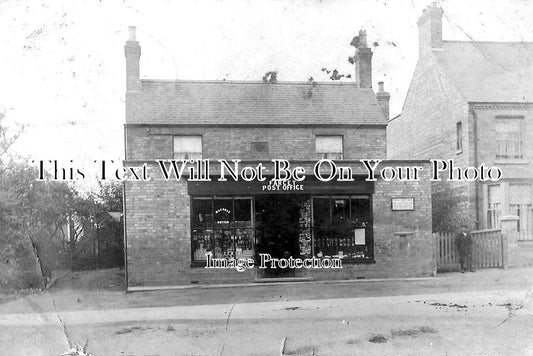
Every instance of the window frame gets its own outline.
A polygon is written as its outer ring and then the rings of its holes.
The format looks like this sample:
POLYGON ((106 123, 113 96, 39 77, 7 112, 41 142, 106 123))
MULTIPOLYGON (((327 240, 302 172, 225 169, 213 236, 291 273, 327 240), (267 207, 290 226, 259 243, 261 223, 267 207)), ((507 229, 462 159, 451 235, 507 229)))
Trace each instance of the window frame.
POLYGON ((487 228, 490 229, 500 229, 500 219, 502 215, 503 201, 503 184, 491 184, 487 186, 487 212, 486 210, 487 228), (491 187, 498 187, 499 191, 498 196, 499 194, 499 201, 495 203, 491 203, 491 192, 490 194, 491 187), (496 204, 495 206, 491 206, 491 204, 496 204))
POLYGON ((529 241, 533 240, 533 184, 525 182, 509 182, 509 211, 511 215, 515 215, 519 217, 517 223, 518 241, 529 241), (518 195, 522 197, 526 197, 525 202, 517 202, 512 199, 514 196, 512 192, 513 187, 518 187, 518 195), (524 192, 519 192, 523 187, 527 187, 524 192))
POLYGON ((173 159, 177 160, 181 160, 182 159, 187 160, 192 159, 199 160, 203 159, 203 136, 201 135, 192 134, 190 135, 173 135, 172 138, 172 151, 173 159), (199 154, 199 158, 177 158, 176 155, 176 140, 179 138, 186 138, 184 137, 191 138, 199 138, 200 142, 200 152, 180 152, 178 153, 191 154, 199 154))
MULTIPOLYGON (((255 196, 239 195, 190 195, 190 245, 191 251, 190 258, 190 267, 205 267, 206 260, 195 259, 195 240, 193 237, 194 230, 198 230, 211 231, 211 244, 213 248, 217 245, 216 240, 216 230, 232 231, 233 236, 237 236, 236 231, 245 229, 251 231, 250 239, 252 255, 255 261, 257 238, 256 227, 255 196), (209 200, 211 204, 212 225, 209 229, 207 222, 205 227, 196 227, 194 223, 194 200, 209 200), (232 221, 225 227, 217 227, 215 213, 215 199, 232 200, 232 221), (238 227, 235 223, 235 200, 249 200, 251 205, 251 226, 247 227, 238 227)), ((311 206, 311 219, 309 227, 311 234, 311 256, 305 256, 305 258, 317 257, 315 250, 316 243, 315 230, 320 226, 315 226, 314 207, 314 199, 328 199, 329 223, 321 227, 327 227, 328 233, 328 237, 331 241, 337 240, 331 244, 337 246, 337 254, 338 252, 338 247, 344 246, 339 242, 346 240, 346 237, 333 237, 332 230, 340 231, 344 229, 349 230, 351 235, 355 228, 361 228, 352 223, 353 216, 352 201, 358 199, 363 199, 368 201, 368 210, 365 217, 365 245, 354 245, 353 250, 365 250, 368 256, 362 257, 348 257, 342 258, 342 262, 348 264, 354 264, 375 263, 374 239, 373 200, 373 194, 332 194, 330 195, 308 195, 311 206), (333 207, 332 202, 336 199, 347 199, 349 203, 348 209, 349 215, 346 224, 340 225, 333 224, 333 207)), ((233 242, 233 254, 235 257, 237 244, 233 242)))
POLYGON ((318 159, 344 160, 344 135, 338 134, 318 134, 316 135, 315 136, 315 157, 318 159), (318 152, 317 147, 317 142, 319 138, 340 138, 340 152, 318 152), (340 158, 333 158, 328 155, 334 155, 336 154, 340 154, 340 158))
POLYGON ((509 162, 526 160, 526 154, 524 148, 524 134, 523 136, 525 122, 523 116, 506 116, 503 115, 495 117, 495 156, 496 161, 509 162), (497 129, 506 121, 509 122, 513 121, 518 123, 518 129, 515 131, 501 131, 497 129), (510 154, 507 152, 501 152, 501 143, 509 145, 509 143, 516 144, 519 152, 510 154), (513 133, 518 135, 518 140, 502 139, 501 136, 506 134, 509 136, 513 133))
POLYGON ((232 242, 233 257, 240 258, 245 258, 247 257, 254 258, 255 248, 255 218, 254 206, 255 201, 253 196, 231 196, 211 195, 207 196, 203 195, 197 195, 193 196, 190 196, 190 238, 191 256, 190 263, 191 267, 205 267, 206 263, 206 259, 195 259, 195 240, 193 237, 194 230, 211 231, 211 243, 214 248, 217 246, 216 237, 217 239, 217 232, 224 232, 230 232, 230 236, 238 237, 237 230, 250 230, 251 248, 252 253, 250 256, 236 257, 237 245, 234 238, 232 242), (194 207, 194 200, 209 200, 211 204, 212 225, 210 228, 206 225, 205 227, 195 227, 194 222, 194 215, 193 211, 194 207), (248 200, 250 203, 250 218, 251 226, 247 227, 240 227, 236 225, 235 208, 235 200, 248 200), (215 206, 215 200, 231 200, 232 204, 231 220, 224 226, 217 226, 215 206))
POLYGON ((463 152, 463 140, 464 142, 463 135, 463 131, 462 122, 460 121, 459 120, 456 124, 456 153, 458 154, 463 152))
POLYGON ((312 256, 319 258, 316 251, 317 241, 315 234, 317 229, 328 229, 328 238, 337 249, 343 245, 338 241, 342 241, 346 238, 338 238, 332 237, 332 231, 339 231, 344 229, 349 230, 351 234, 357 227, 353 225, 352 221, 353 217, 352 200, 359 199, 364 199, 368 201, 367 225, 364 226, 365 230, 365 245, 355 245, 349 253, 357 252, 356 250, 362 250, 361 246, 368 252, 368 256, 362 257, 352 257, 342 258, 343 263, 350 264, 371 263, 375 262, 374 240, 373 227, 373 213, 372 209, 373 203, 373 198, 372 194, 358 194, 334 195, 311 195, 311 225, 310 224, 312 243, 312 256), (328 199, 329 203, 329 224, 319 226, 315 224, 314 199, 328 199), (347 199, 349 203, 348 210, 349 215, 347 223, 342 225, 335 224, 333 217, 333 206, 332 202, 337 199, 347 199))

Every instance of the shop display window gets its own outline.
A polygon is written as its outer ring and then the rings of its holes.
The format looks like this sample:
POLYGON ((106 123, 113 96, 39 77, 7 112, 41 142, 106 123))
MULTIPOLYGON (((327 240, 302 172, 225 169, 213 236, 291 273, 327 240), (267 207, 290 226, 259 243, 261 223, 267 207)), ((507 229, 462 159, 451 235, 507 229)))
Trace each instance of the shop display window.
MULTIPOLYGON (((294 237, 297 251, 293 253, 302 257, 341 257, 345 262, 372 261, 374 253, 373 248, 373 236, 371 206, 371 195, 352 195, 348 196, 309 196, 298 203, 297 212, 292 218, 296 220, 296 231, 290 230, 286 223, 278 229, 284 232, 284 236, 290 232, 294 237)), ((269 237, 264 237, 262 230, 257 228, 266 222, 261 220, 261 214, 254 214, 254 199, 250 197, 225 197, 212 196, 208 197, 192 197, 191 202, 191 233, 192 259, 193 263, 204 263, 208 255, 218 258, 254 258, 258 238, 265 244, 258 247, 260 252, 272 243, 269 237)), ((273 220, 268 227, 278 226, 273 220)))
POLYGON ((366 195, 359 196, 349 196, 343 197, 339 196, 317 197, 312 197, 313 215, 312 229, 313 239, 313 252, 316 257, 338 257, 348 260, 358 260, 362 259, 369 260, 373 260, 373 243, 370 196, 366 195))
POLYGON ((192 255, 192 262, 201 262, 206 260, 208 255, 218 258, 242 258, 253 257, 253 247, 254 235, 252 215, 252 198, 248 197, 238 197, 232 198, 220 197, 196 197, 192 199, 191 219, 192 255))

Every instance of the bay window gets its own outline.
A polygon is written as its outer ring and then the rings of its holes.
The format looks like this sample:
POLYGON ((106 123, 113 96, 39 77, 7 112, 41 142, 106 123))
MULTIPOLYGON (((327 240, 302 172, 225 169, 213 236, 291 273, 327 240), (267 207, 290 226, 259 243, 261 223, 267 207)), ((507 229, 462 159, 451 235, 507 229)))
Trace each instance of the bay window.
POLYGON ((518 240, 533 240, 533 216, 532 193, 532 184, 516 183, 511 183, 509 186, 509 206, 510 214, 515 215, 519 218, 517 227, 519 235, 518 240))

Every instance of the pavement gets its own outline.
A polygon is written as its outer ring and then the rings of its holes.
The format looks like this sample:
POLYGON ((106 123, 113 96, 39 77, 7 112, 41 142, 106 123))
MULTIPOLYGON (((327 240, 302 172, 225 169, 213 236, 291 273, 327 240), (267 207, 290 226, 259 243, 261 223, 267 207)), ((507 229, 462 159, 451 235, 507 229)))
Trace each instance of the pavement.
POLYGON ((311 283, 249 287, 196 289, 125 294, 109 277, 119 274, 116 270, 67 276, 51 290, 0 304, 0 355, 59 355, 75 343, 84 344, 88 340, 88 350, 94 355, 357 355, 464 355, 533 355, 533 269, 487 270, 469 274, 453 273, 429 280, 412 280, 311 283), (92 284, 88 277, 99 273, 103 288, 84 289, 79 287, 92 284))

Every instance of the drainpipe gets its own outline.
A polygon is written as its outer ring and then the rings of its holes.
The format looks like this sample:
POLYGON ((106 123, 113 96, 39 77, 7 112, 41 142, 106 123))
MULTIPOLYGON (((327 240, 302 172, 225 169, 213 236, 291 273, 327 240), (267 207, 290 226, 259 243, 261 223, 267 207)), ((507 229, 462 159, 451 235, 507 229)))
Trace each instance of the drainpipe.
MULTIPOLYGON (((478 127, 477 129, 478 119, 475 111, 472 107, 471 110, 473 121, 473 143, 474 167, 478 168, 478 127)), ((479 181, 475 179, 474 183, 475 189, 475 202, 476 224, 476 230, 480 230, 480 225, 479 202, 479 181)))
MULTIPOLYGON (((128 266, 127 243, 128 243, 127 236, 126 205, 126 182, 122 182, 122 192, 123 198, 122 196, 123 209, 122 213, 123 235, 123 251, 125 279, 125 283, 126 291, 128 290, 128 266)), ((127 126, 125 123, 124 128, 124 160, 127 161, 127 151, 128 153, 127 144, 127 126)))

